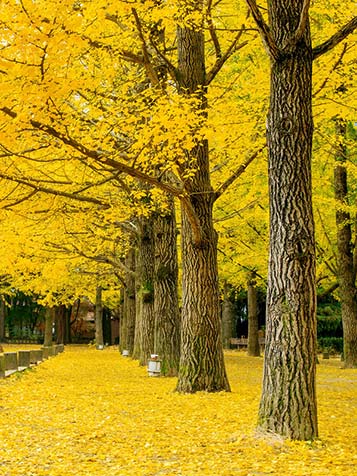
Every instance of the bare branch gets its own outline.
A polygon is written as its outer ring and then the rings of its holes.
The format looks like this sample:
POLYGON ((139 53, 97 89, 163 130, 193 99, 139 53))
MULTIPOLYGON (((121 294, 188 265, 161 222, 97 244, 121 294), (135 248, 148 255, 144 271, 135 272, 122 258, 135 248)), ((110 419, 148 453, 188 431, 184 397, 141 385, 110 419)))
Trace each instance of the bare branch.
POLYGON ((72 249, 66 246, 57 243, 51 242, 46 242, 46 246, 50 246, 59 251, 69 254, 75 254, 91 261, 99 263, 107 264, 111 265, 115 269, 119 269, 124 272, 130 274, 135 275, 135 273, 127 267, 125 265, 122 261, 118 260, 112 259, 105 255, 91 255, 86 253, 80 249, 73 243, 71 243, 72 249))
POLYGON ((132 8, 132 12, 134 16, 135 21, 139 36, 142 44, 142 48, 144 60, 144 65, 149 79, 152 85, 160 85, 160 81, 156 72, 151 63, 150 56, 148 51, 141 24, 140 19, 135 8, 132 8))
POLYGON ((317 299, 323 300, 321 299, 323 299, 330 294, 336 289, 339 287, 339 283, 337 282, 335 282, 325 290, 317 294, 317 299))
POLYGON ((23 202, 32 198, 38 191, 36 190, 32 190, 32 191, 22 198, 15 201, 10 204, 4 206, 3 208, 6 209, 10 209, 18 205, 23 202))
POLYGON ((328 82, 330 75, 331 77, 332 72, 336 70, 336 69, 342 62, 344 56, 348 49, 346 42, 343 47, 343 49, 337 60, 333 65, 328 74, 323 81, 319 88, 313 93, 312 97, 316 97, 325 87, 328 82))
POLYGON ((313 48, 313 60, 324 54, 332 49, 342 41, 349 35, 354 32, 357 27, 357 17, 355 17, 346 24, 337 32, 333 35, 325 42, 313 48))
POLYGON ((265 47, 269 55, 273 60, 277 60, 279 56, 280 52, 272 35, 269 27, 266 23, 263 17, 255 0, 246 0, 246 1, 259 30, 265 47))
POLYGON ((233 54, 237 51, 245 46, 249 42, 246 41, 237 46, 237 44, 244 30, 245 29, 241 29, 238 33, 236 37, 231 44, 227 50, 224 55, 220 55, 212 68, 211 71, 208 72, 207 77, 205 84, 209 85, 224 65, 229 58, 233 54))
POLYGON ((228 188, 240 175, 242 175, 246 169, 253 161, 265 147, 266 146, 264 146, 259 149, 247 159, 244 163, 240 165, 236 171, 223 183, 222 183, 218 189, 215 193, 215 200, 217 200, 228 188))
POLYGON ((207 5, 207 21, 208 27, 215 51, 217 60, 221 58, 222 54, 222 53, 219 41, 216 33, 216 29, 213 23, 212 17, 211 14, 212 4, 212 0, 208 0, 207 5))
POLYGON ((61 196, 67 198, 79 201, 84 202, 95 204, 104 207, 110 207, 109 203, 106 203, 101 200, 91 197, 86 196, 76 195, 76 192, 66 192, 46 187, 41 186, 28 180, 19 178, 4 174, 0 172, 0 178, 20 184, 24 185, 32 189, 36 192, 41 192, 53 195, 61 196))

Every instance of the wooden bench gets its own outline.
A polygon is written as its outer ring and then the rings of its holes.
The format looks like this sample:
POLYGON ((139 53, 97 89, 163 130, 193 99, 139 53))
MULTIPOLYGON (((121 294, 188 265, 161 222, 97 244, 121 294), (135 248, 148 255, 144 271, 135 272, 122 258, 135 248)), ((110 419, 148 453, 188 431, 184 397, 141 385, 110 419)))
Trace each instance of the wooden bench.
MULTIPOLYGON (((230 341, 230 346, 231 348, 244 349, 248 347, 248 338, 244 337, 246 336, 242 336, 239 338, 231 338, 230 341)), ((261 349, 264 349, 265 345, 265 339, 266 338, 263 337, 259 338, 259 344, 261 349)))

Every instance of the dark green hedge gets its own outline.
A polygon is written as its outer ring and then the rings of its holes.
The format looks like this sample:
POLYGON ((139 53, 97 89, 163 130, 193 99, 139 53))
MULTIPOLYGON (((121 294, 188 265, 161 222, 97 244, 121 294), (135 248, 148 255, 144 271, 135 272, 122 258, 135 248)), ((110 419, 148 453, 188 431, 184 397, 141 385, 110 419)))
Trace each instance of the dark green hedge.
POLYGON ((319 337, 318 340, 318 352, 328 351, 332 353, 342 354, 343 352, 343 338, 341 337, 319 337))

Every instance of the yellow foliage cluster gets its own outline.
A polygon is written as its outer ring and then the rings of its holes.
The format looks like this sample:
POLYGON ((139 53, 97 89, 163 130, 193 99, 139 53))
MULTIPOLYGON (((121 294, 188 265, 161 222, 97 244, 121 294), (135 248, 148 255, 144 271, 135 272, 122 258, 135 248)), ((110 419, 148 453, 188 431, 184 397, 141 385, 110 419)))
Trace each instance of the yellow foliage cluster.
POLYGON ((226 352, 226 361, 233 393, 181 395, 173 392, 175 378, 148 378, 145 369, 120 355, 116 349, 110 348, 100 352, 90 347, 69 346, 63 354, 20 376, 0 381, 1 449, 0 472, 2 476, 110 475, 115 476, 203 475, 242 476, 274 475, 285 476, 354 476, 357 462, 353 444, 357 440, 356 409, 357 394, 356 375, 352 370, 341 370, 337 359, 322 361, 318 368, 318 388, 320 439, 314 442, 292 442, 256 433, 255 428, 263 359, 247 357, 243 352, 232 351, 226 352))

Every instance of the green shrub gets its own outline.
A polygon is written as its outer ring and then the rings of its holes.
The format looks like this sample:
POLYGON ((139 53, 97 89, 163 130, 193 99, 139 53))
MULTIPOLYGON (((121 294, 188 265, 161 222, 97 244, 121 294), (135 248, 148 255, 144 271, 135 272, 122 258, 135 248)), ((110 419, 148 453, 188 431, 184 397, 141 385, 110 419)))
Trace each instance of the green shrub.
POLYGON ((343 353, 343 338, 341 337, 319 337, 318 340, 318 352, 329 351, 327 352, 341 354, 343 353))

